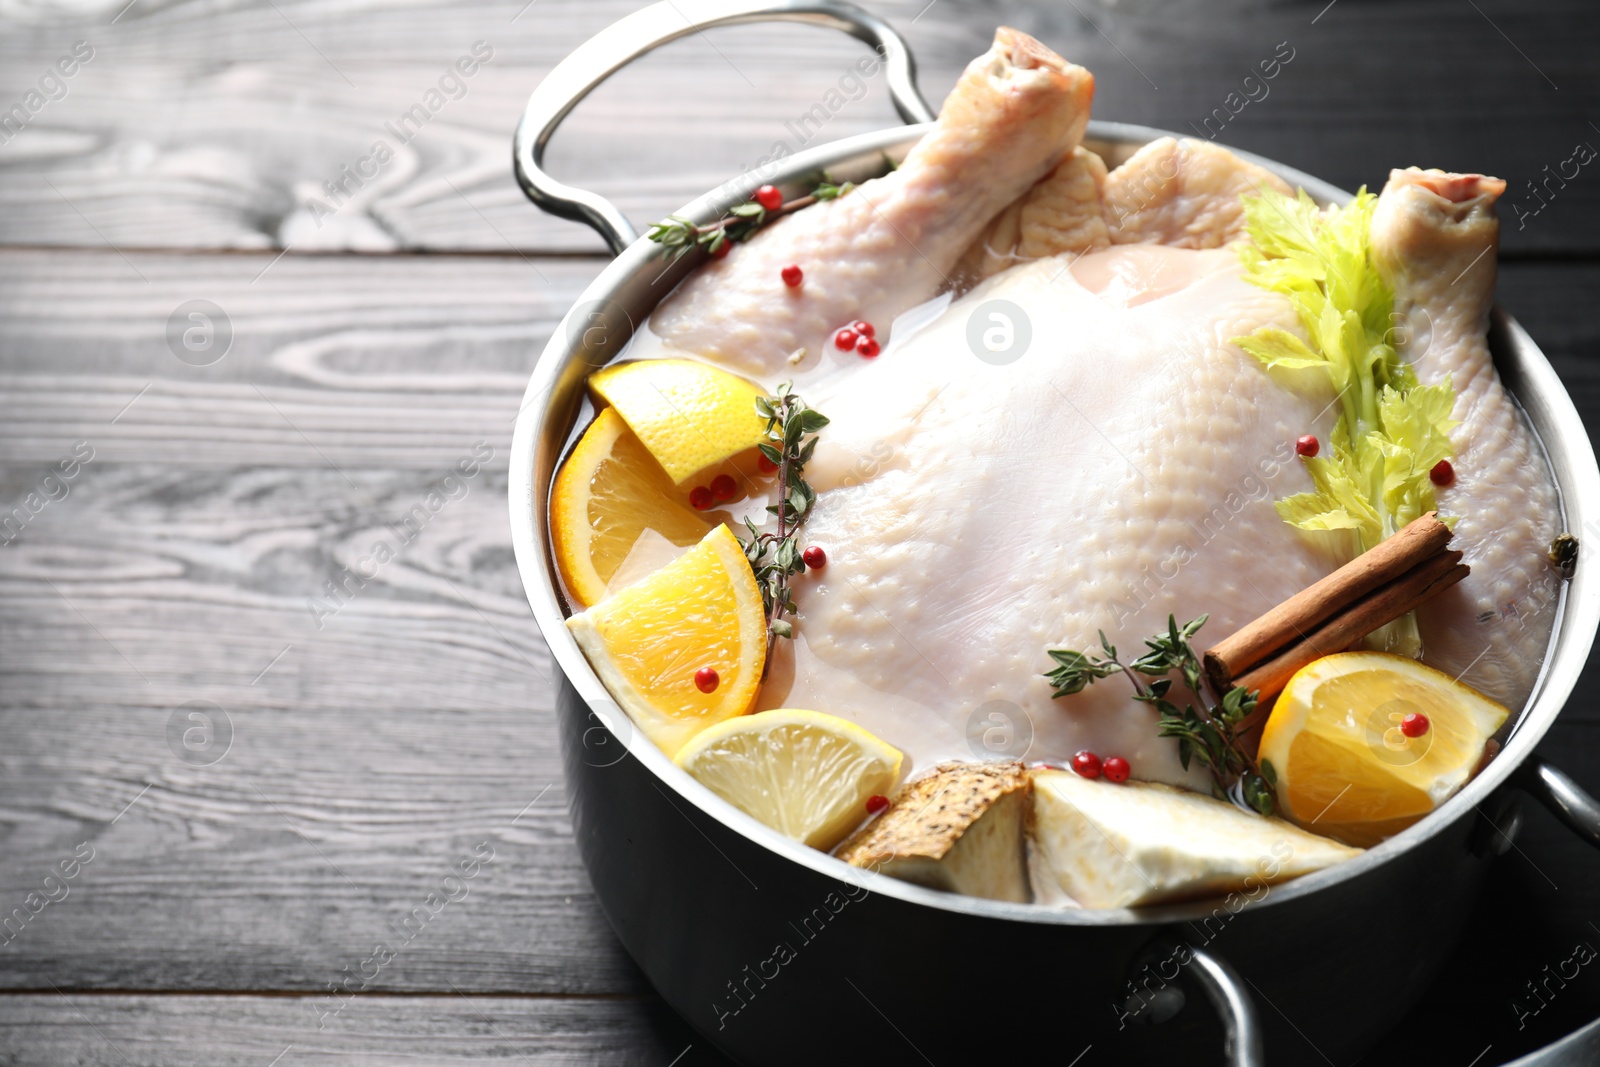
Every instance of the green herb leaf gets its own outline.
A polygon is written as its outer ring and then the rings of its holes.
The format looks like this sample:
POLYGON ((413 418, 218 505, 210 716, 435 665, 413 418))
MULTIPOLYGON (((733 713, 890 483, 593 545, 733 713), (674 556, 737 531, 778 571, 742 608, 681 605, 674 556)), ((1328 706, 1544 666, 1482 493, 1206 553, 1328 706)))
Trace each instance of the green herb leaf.
POLYGON ((807 408, 801 411, 800 415, 802 432, 808 434, 814 434, 829 425, 830 420, 819 411, 807 408))
POLYGON ((1176 740, 1180 764, 1187 771, 1196 760, 1212 774, 1214 795, 1227 800, 1231 786, 1239 785, 1238 795, 1252 811, 1267 815, 1276 807, 1273 792, 1275 776, 1270 768, 1257 769, 1238 733, 1257 707, 1258 694, 1234 686, 1213 706, 1204 696, 1200 657, 1190 642, 1209 618, 1203 615, 1180 626, 1171 615, 1165 631, 1144 640, 1148 651, 1127 667, 1116 659, 1116 650, 1102 630, 1099 635, 1104 658, 1074 650, 1046 649, 1055 666, 1045 676, 1053 686, 1052 697, 1072 696, 1098 679, 1124 672, 1134 687, 1134 699, 1155 711, 1157 736, 1176 740), (1174 688, 1173 670, 1179 673, 1193 700, 1181 707, 1167 698, 1174 688), (1151 680, 1140 682, 1141 675, 1151 680))
POLYGON ((802 477, 802 469, 813 453, 818 439, 806 426, 823 427, 829 420, 808 407, 793 390, 791 382, 783 382, 770 397, 756 399, 756 412, 767 420, 766 441, 757 445, 762 455, 777 466, 778 502, 767 506, 765 511, 777 519, 777 532, 764 534, 748 516, 743 521, 751 537, 742 542, 763 597, 768 623, 769 663, 772 639, 792 636, 793 626, 782 615, 796 611, 789 579, 806 569, 796 533, 816 501, 815 491, 802 477))
POLYGON ((1256 774, 1244 774, 1241 779, 1241 791, 1247 803, 1263 816, 1272 815, 1275 805, 1275 800, 1270 786, 1263 776, 1256 774))

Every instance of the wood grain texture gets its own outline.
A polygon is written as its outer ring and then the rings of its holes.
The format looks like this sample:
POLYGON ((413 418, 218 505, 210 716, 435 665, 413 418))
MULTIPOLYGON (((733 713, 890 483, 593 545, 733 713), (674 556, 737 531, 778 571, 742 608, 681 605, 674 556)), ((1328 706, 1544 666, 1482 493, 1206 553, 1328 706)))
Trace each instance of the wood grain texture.
POLYGON ((312 1065, 403 1062, 436 1065, 515 1063, 557 1067, 729 1067, 707 1043, 664 1009, 636 998, 601 1000, 492 998, 464 995, 353 999, 340 1015, 323 1023, 310 1000, 288 997, 102 996, 49 992, 0 998, 0 1060, 15 1067, 56 1067, 68 1063, 93 1067, 305 1067, 312 1065))
POLYGON ((460 495, 428 513, 431 480, 406 472, 383 476, 354 473, 355 491, 334 471, 285 469, 176 473, 164 468, 89 464, 72 484, 69 496, 47 505, 0 555, 7 706, 68 711, 87 705, 165 706, 194 696, 218 700, 226 706, 283 707, 317 713, 404 708, 547 712, 549 663, 518 581, 509 541, 503 468, 458 481, 460 495), (379 563, 381 542, 393 557, 379 563))
POLYGON ((557 323, 603 264, 590 259, 470 257, 403 258, 248 255, 161 255, 7 250, 0 260, 0 451, 9 463, 50 464, 81 439, 93 444, 97 462, 166 462, 184 469, 245 465, 320 467, 341 470, 445 470, 481 439, 503 459, 530 370, 557 323), (223 329, 231 330, 231 348, 209 366, 193 366, 174 356, 167 330, 177 309, 200 298, 221 308, 212 344, 223 346, 223 329))
MULTIPOLYGON (((222 9, 141 1, 110 25, 117 3, 101 4, 81 18, 33 8, 0 39, 0 110, 20 101, 75 40, 87 41, 96 54, 10 143, 0 144, 0 243, 194 248, 600 250, 598 239, 581 226, 544 217, 526 203, 509 175, 509 136, 529 93, 549 69, 583 39, 639 5, 633 0, 518 0, 472 5, 385 2, 363 5, 359 17, 331 0, 243 3, 222 9), (456 99, 445 98, 422 131, 403 144, 385 126, 425 97, 451 63, 481 39, 494 53, 456 99), (368 155, 381 139, 394 156, 340 206, 323 188, 368 155), (338 212, 314 218, 313 199, 338 212)), ((1591 46, 1600 30, 1600 10, 1580 0, 1527 4, 1425 0, 1388 4, 1142 2, 1047 5, 1010 0, 978 7, 921 0, 876 0, 865 5, 895 22, 916 50, 925 94, 936 103, 1000 22, 1025 29, 1098 75, 1096 116, 1214 135, 1220 142, 1263 153, 1343 185, 1381 184, 1389 168, 1413 163, 1502 174, 1525 211, 1542 205, 1525 188, 1567 159, 1580 140, 1600 147, 1591 46), (1242 85, 1284 42, 1294 57, 1269 84, 1242 85)), ((741 171, 781 142, 801 148, 796 119, 820 102, 863 53, 859 44, 822 30, 792 27, 743 27, 702 34, 652 55, 593 94, 554 141, 548 163, 558 176, 611 197, 637 222, 647 223, 741 171)), ((1595 162, 1551 186, 1540 213, 1506 235, 1511 251, 1600 252, 1600 187, 1595 162)), ((879 77, 861 99, 840 102, 813 143, 896 123, 879 77)))
POLYGON ((25 919, 0 935, 0 986, 13 989, 285 990, 323 994, 335 983, 352 993, 403 990, 589 994, 640 993, 645 988, 599 913, 571 840, 549 712, 534 705, 496 711, 416 707, 395 683, 389 709, 252 708, 221 693, 162 706, 9 709, 2 713, 6 808, 20 825, 8 835, 0 898, 6 917, 23 908, 25 919), (195 758, 221 756, 210 766, 191 765, 176 754, 195 707, 218 723, 217 705, 226 710, 211 751, 196 741, 195 758), (70 881, 56 869, 80 847, 91 857, 70 881), (27 895, 50 891, 58 898, 42 906, 27 895))

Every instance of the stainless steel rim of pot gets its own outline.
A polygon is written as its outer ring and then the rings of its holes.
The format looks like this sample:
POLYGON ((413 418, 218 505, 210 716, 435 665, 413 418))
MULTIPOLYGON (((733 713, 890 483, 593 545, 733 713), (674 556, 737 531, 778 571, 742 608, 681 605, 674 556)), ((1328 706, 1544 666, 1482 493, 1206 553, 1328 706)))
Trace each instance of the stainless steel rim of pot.
MULTIPOLYGON (((532 201, 546 211, 593 226, 617 256, 580 297, 538 359, 517 419, 510 462, 510 515, 518 564, 533 613, 560 669, 618 742, 658 778, 713 819, 817 872, 924 906, 1007 921, 1077 925, 1142 925, 1172 928, 1208 914, 1214 902, 1134 910, 1060 911, 946 894, 850 867, 773 832, 709 792, 633 731, 568 634, 544 525, 544 503, 552 473, 574 431, 587 372, 615 358, 658 300, 695 267, 698 251, 664 268, 657 251, 608 200, 556 180, 542 169, 543 150, 557 126, 583 96, 628 62, 660 45, 708 27, 774 20, 830 26, 870 43, 882 55, 896 109, 909 122, 929 123, 934 116, 916 89, 911 52, 891 27, 855 6, 836 1, 663 0, 601 31, 559 64, 533 94, 516 132, 513 156, 516 179, 532 201)), ((1600 573, 1581 564, 1564 591, 1542 673, 1497 757, 1475 780, 1430 817, 1354 860, 1296 880, 1252 907, 1269 907, 1361 877, 1482 806, 1507 780, 1542 801, 1578 834, 1600 847, 1600 806, 1563 773, 1530 755, 1577 682, 1600 620, 1600 573)), ((1497 368, 1537 430, 1556 478, 1569 531, 1600 534, 1600 471, 1581 420, 1549 362, 1513 318, 1496 308, 1492 336, 1497 368)), ((698 224, 712 222, 762 184, 775 184, 793 196, 807 177, 826 171, 836 179, 864 180, 882 172, 887 159, 902 156, 928 129, 921 125, 853 137, 791 155, 758 173, 744 173, 677 212, 698 224)), ((1260 1030, 1247 989, 1223 960, 1195 949, 1188 970, 1222 1014, 1229 1037, 1228 1062, 1242 1067, 1262 1063, 1260 1030)), ((1141 145, 1174 133, 1142 126, 1092 121, 1085 142, 1114 166, 1141 145)), ((1238 152, 1325 203, 1345 203, 1351 194, 1298 170, 1250 153, 1238 152)))

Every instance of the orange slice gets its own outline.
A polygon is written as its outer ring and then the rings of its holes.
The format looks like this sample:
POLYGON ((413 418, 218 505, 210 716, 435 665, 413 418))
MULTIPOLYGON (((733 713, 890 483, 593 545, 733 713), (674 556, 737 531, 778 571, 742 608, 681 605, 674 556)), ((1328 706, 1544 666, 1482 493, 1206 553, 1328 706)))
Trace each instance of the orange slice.
POLYGON ((1348 652, 1323 657, 1297 672, 1277 700, 1261 737, 1260 756, 1276 773, 1278 798, 1285 814, 1305 828, 1366 848, 1417 822, 1455 793, 1473 775, 1490 737, 1509 718, 1510 710, 1445 674, 1406 657, 1376 652, 1348 652), (1408 714, 1426 717, 1427 731, 1410 737, 1401 727, 1408 714))
POLYGON ((698 473, 750 449, 765 440, 766 419, 757 413, 754 402, 766 394, 754 384, 719 368, 682 358, 623 362, 593 373, 587 383, 598 397, 614 408, 675 484, 681 485, 698 473))
POLYGON ((551 526, 555 559, 568 592, 581 608, 599 602, 631 557, 647 556, 663 564, 662 554, 699 543, 711 526, 684 503, 684 496, 613 409, 602 409, 558 472, 551 494, 551 526))
POLYGON ((765 663, 767 636, 763 600, 741 544, 725 526, 717 526, 686 554, 645 578, 615 592, 566 623, 602 681, 639 728, 670 757, 705 727, 747 713, 755 701, 765 663), (705 693, 696 682, 697 672, 708 668, 718 675, 714 690, 705 693))

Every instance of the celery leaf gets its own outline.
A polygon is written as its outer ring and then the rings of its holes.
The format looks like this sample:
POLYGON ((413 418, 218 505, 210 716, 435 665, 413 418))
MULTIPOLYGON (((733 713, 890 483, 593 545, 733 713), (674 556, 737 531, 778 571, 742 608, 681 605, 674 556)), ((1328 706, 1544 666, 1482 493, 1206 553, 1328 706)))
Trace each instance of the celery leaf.
POLYGON ((1368 236, 1376 199, 1363 188, 1348 206, 1320 209, 1302 189, 1296 197, 1269 191, 1243 199, 1249 242, 1241 247, 1246 281, 1289 298, 1307 340, 1279 327, 1265 327, 1234 342, 1267 367, 1322 370, 1338 396, 1341 412, 1324 456, 1304 461, 1314 489, 1277 502, 1279 516, 1302 530, 1354 531, 1361 551, 1368 550, 1418 516, 1437 507, 1429 474, 1436 463, 1452 454, 1450 439, 1455 393, 1449 380, 1425 387, 1389 341, 1393 322, 1393 294, 1373 264, 1368 236))

